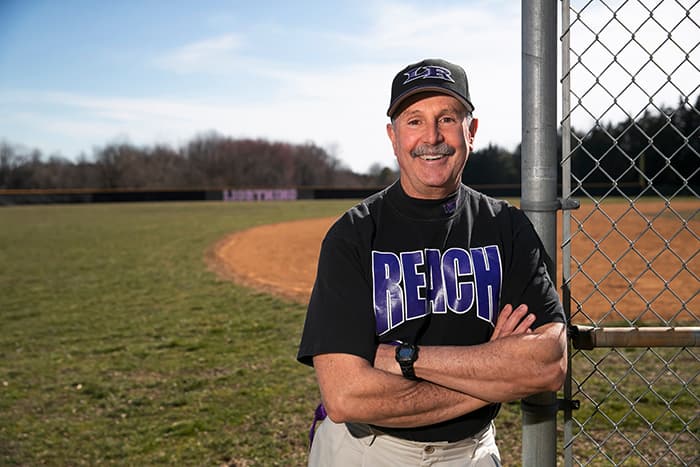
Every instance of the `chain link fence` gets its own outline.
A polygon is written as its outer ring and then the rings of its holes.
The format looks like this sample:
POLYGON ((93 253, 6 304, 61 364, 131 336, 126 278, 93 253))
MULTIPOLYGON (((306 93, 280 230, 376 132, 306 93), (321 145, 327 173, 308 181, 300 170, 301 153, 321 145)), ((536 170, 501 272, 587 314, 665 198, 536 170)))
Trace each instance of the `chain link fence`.
POLYGON ((700 237, 700 0, 561 0, 562 89, 562 197, 581 200, 580 209, 562 212, 562 266, 564 301, 572 323, 571 376, 565 387, 565 398, 581 404, 567 404, 564 419, 564 464, 574 465, 700 465, 700 389, 698 385, 700 326, 700 237))

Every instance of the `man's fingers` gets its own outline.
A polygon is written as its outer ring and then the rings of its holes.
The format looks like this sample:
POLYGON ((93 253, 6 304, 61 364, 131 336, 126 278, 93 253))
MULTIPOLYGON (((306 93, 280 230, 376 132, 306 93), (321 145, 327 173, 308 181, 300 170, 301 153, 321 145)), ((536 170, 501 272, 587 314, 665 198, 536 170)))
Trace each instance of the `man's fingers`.
POLYGON ((523 319, 527 313, 528 309, 527 305, 522 304, 513 310, 513 311, 508 317, 507 321, 504 325, 504 330, 513 331, 523 319))
POLYGON ((535 320, 535 316, 528 313, 528 305, 522 304, 514 309, 511 304, 506 304, 499 314, 493 334, 490 340, 493 340, 510 335, 526 333, 535 320))
POLYGON ((514 330, 513 334, 518 334, 525 333, 529 331, 531 326, 535 321, 535 314, 528 314, 518 325, 516 329, 514 330))
POLYGON ((501 334, 506 322, 510 316, 513 310, 512 305, 506 304, 502 309, 499 314, 497 320, 491 340, 497 339, 501 334))

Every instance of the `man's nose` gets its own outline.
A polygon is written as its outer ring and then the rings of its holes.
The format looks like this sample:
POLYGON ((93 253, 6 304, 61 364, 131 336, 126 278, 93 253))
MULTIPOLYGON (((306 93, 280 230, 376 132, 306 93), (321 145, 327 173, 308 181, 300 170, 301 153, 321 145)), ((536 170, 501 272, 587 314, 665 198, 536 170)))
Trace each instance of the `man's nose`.
POLYGON ((425 143, 433 145, 441 143, 443 140, 443 136, 437 121, 436 121, 431 124, 426 125, 426 131, 424 137, 425 143))

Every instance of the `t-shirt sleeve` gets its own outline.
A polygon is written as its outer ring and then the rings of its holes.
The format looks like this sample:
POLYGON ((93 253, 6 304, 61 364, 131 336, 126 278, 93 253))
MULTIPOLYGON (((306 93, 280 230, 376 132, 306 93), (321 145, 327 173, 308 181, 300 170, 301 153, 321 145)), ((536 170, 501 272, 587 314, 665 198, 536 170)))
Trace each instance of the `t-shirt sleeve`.
POLYGON ((554 283, 550 276, 547 264, 551 262, 545 251, 541 241, 534 228, 523 212, 519 210, 515 210, 513 243, 512 248, 512 257, 504 276, 504 293, 501 299, 501 305, 511 304, 515 307, 521 304, 527 304, 529 312, 535 314, 536 320, 532 327, 533 329, 551 322, 565 322, 565 317, 562 305, 554 283))
POLYGON ((345 353, 355 355, 373 362, 376 350, 375 326, 370 286, 363 269, 359 248, 355 244, 333 234, 333 228, 323 241, 320 254, 316 279, 310 299, 297 358, 302 363, 312 366, 312 356, 328 353, 345 353))

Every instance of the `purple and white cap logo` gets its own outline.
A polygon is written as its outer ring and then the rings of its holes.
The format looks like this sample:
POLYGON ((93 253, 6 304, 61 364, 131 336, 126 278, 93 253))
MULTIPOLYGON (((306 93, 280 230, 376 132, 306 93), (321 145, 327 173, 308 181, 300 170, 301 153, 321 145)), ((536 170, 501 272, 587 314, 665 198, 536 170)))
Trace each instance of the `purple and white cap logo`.
POLYGON ((402 84, 404 85, 418 79, 426 79, 430 78, 435 79, 440 79, 454 83, 450 70, 441 66, 421 66, 404 73, 406 79, 402 84))

